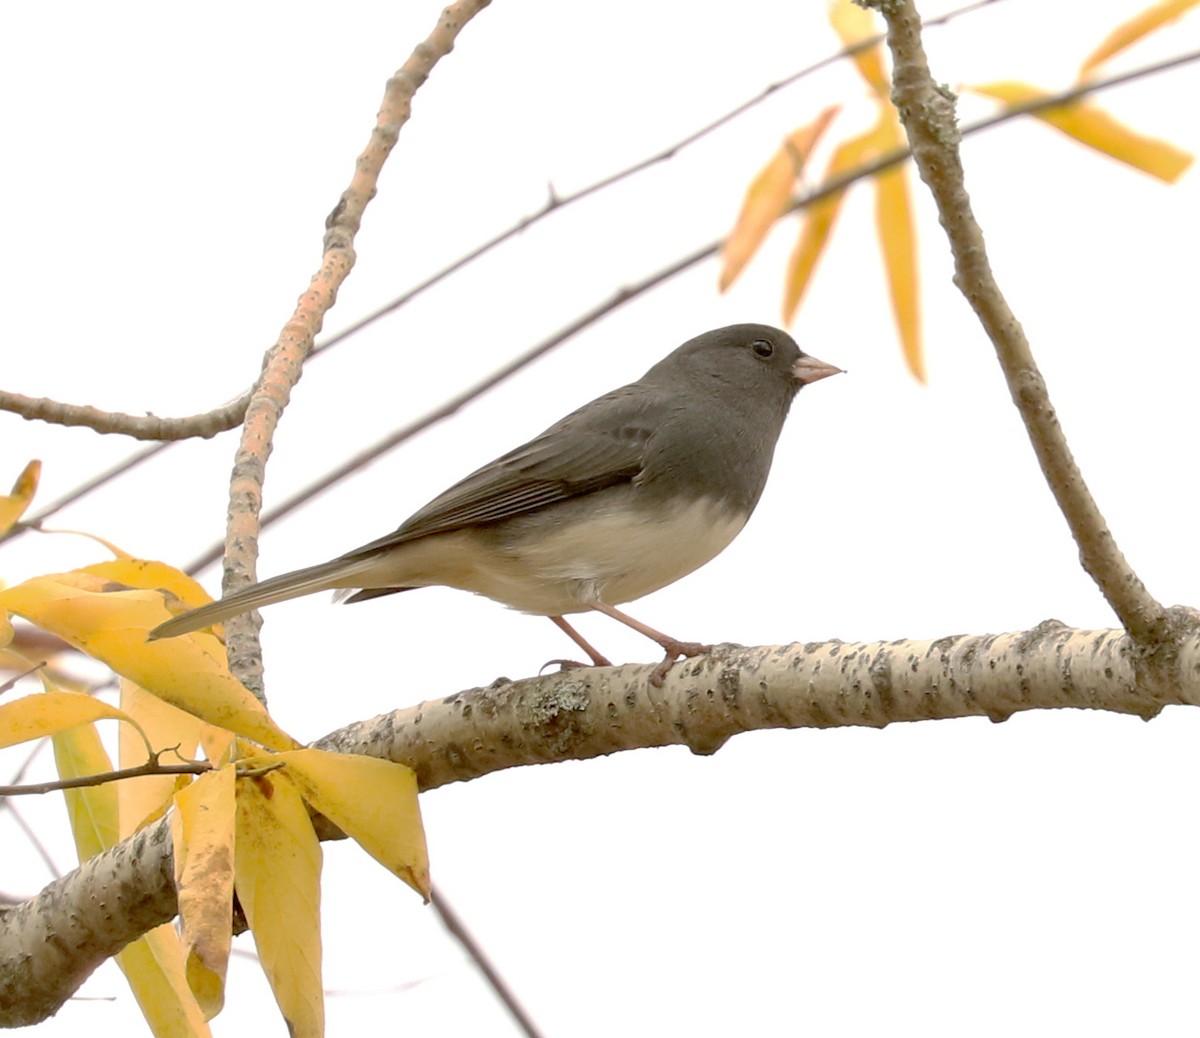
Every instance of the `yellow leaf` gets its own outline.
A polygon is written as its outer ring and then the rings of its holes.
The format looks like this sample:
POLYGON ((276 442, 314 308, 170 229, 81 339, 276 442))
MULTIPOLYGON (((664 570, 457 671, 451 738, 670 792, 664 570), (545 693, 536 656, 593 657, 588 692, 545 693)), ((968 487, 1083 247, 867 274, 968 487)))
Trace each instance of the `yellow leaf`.
POLYGON ((321 949, 319 927, 321 849, 302 798, 292 780, 279 769, 260 776, 238 779, 235 848, 235 882, 237 894, 252 930, 260 960, 288 1026, 290 1038, 318 1038, 323 1033, 324 1015, 321 980, 321 949))
POLYGON ((231 925, 234 882, 235 770, 231 765, 201 776, 175 797, 176 810, 171 816, 175 876, 188 985, 208 1020, 222 1009, 226 971, 231 947, 231 925))
MULTIPOLYGON (((85 861, 115 844, 118 838, 117 794, 111 783, 63 791, 71 827, 80 861, 85 861)), ((106 773, 114 770, 93 724, 72 727, 51 737, 59 778, 70 779, 106 773)))
MULTIPOLYGON (((1168 142, 1141 135, 1120 123, 1105 111, 1085 101, 1080 101, 1030 113, 1030 114, 1090 147, 1168 183, 1174 183, 1192 163, 1192 156, 1168 142)), ((1050 96, 1047 92, 1021 82, 1002 81, 993 83, 966 87, 974 92, 1000 100, 1011 106, 1029 103, 1050 96)))
POLYGON ((0 537, 4 536, 20 518, 27 508, 37 489, 41 468, 41 461, 34 460, 29 462, 14 484, 10 495, 0 497, 0 537))
POLYGON ((205 725, 200 738, 205 757, 215 766, 219 767, 234 760, 236 755, 236 737, 230 732, 224 729, 210 725, 205 725))
POLYGON ((336 753, 312 749, 304 749, 275 755, 271 760, 283 762, 305 801, 357 842, 378 861, 428 899, 430 895, 428 856, 418 803, 416 774, 404 765, 368 756, 336 753))
MULTIPOLYGON (((783 313, 785 323, 791 322, 805 294, 818 261, 827 243, 845 195, 844 188, 810 205, 805 211, 799 237, 787 264, 783 313)), ((835 151, 828 165, 823 179, 827 182, 848 172, 879 152, 880 129, 878 125, 870 130, 843 142, 835 151)))
POLYGON ((1163 0, 1152 5, 1130 19, 1120 24, 1084 61, 1080 69, 1080 76, 1084 76, 1096 67, 1149 34, 1181 16, 1197 4, 1200 0, 1163 0))
POLYGON ((168 923, 153 929, 123 949, 115 958, 126 978, 152 1033, 158 1038, 207 1038, 211 1033, 199 1006, 188 989, 184 976, 183 956, 179 939, 172 924, 168 923))
MULTIPOLYGON (((201 1038, 210 1034, 199 1009, 183 981, 182 954, 172 926, 165 923, 127 946, 116 958, 154 1034, 160 1038, 201 1038)), ((63 791, 80 862, 86 860, 113 846, 119 838, 117 793, 112 782, 101 785, 63 791)), ((52 741, 60 777, 64 779, 100 774, 112 770, 112 764, 93 725, 75 727, 54 736, 52 741)))
POLYGON ((14 630, 6 614, 0 612, 0 649, 8 646, 12 642, 14 635, 14 630))
POLYGON ((793 188, 817 142, 838 110, 836 105, 825 109, 809 124, 791 133, 776 154, 753 180, 747 192, 738 218, 723 247, 723 265, 719 280, 719 290, 724 291, 728 289, 758 249, 774 222, 787 211, 790 206, 793 188))
MULTIPOLYGON (((906 167, 896 166, 879 174, 876 180, 876 215, 877 229, 893 313, 905 358, 911 372, 921 383, 926 380, 920 325, 919 296, 916 237, 906 167)), ((900 147, 902 128, 895 124, 895 146, 900 147)))
MULTIPOLYGON (((125 714, 135 720, 144 734, 144 739, 135 738, 136 732, 119 729, 118 734, 119 755, 118 762, 121 768, 135 767, 146 762, 146 742, 159 751, 173 747, 176 751, 163 754, 163 763, 174 763, 178 758, 194 758, 203 722, 191 714, 174 707, 123 677, 120 682, 120 701, 125 714)), ((152 775, 123 780, 118 785, 120 836, 124 838, 159 816, 175 795, 179 776, 167 775, 152 775)))
POLYGON ((228 672, 223 646, 211 635, 198 633, 164 641, 146 642, 147 631, 167 618, 160 593, 146 590, 102 591, 71 585, 105 582, 102 575, 78 572, 35 578, 0 593, 0 607, 18 614, 108 665, 116 672, 172 704, 212 724, 243 735, 273 749, 291 749, 299 745, 274 724, 260 703, 228 672))
MULTIPOLYGON (((0 706, 0 748, 51 735, 102 719, 124 720, 136 726, 136 722, 122 711, 88 695, 71 692, 53 690, 29 695, 0 706)), ((138 742, 143 748, 143 759, 145 742, 138 742)))
POLYGON ((80 572, 102 577, 108 580, 128 587, 162 591, 169 607, 177 605, 180 612, 207 604, 212 601, 211 597, 195 579, 176 568, 162 562, 124 557, 84 567, 80 572))
MULTIPOLYGON (((838 34, 844 47, 849 49, 867 39, 881 36, 881 27, 873 14, 852 0, 837 0, 829 6, 830 24, 838 34)), ((853 59, 860 73, 877 97, 886 101, 890 96, 890 83, 882 59, 882 40, 874 46, 854 54, 853 59)))

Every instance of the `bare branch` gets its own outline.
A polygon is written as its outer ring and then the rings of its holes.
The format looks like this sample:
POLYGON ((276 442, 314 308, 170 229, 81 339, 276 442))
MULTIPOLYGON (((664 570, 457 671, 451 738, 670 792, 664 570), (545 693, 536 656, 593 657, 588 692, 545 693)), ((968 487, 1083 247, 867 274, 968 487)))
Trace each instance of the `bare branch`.
POLYGON ((135 415, 101 410, 91 406, 64 403, 45 398, 34 398, 0 390, 0 410, 9 411, 29 420, 39 420, 63 426, 83 426, 102 434, 119 434, 142 440, 174 441, 192 438, 209 438, 238 426, 242 421, 250 395, 248 391, 229 403, 205 413, 179 418, 161 418, 151 414, 135 415))
MULTIPOLYGON (((451 51, 458 33, 490 0, 456 0, 440 14, 436 27, 388 82, 370 141, 356 162, 351 182, 327 220, 322 263, 274 346, 268 350, 262 372, 249 401, 231 477, 225 546, 224 590, 227 594, 254 581, 265 465, 277 423, 300 376, 304 360, 340 287, 355 264, 354 240, 366 207, 376 193, 379 174, 411 112, 412 98, 440 59, 451 51)), ((230 670, 259 697, 263 698, 261 650, 258 637, 259 618, 253 614, 231 620, 226 629, 230 670)))
POLYGON ((1046 480, 1078 546, 1083 567, 1094 580, 1120 620, 1137 642, 1152 645, 1167 641, 1167 613, 1145 587, 1119 549, 1073 457, 1020 323, 1009 307, 993 275, 982 232, 970 207, 959 150, 954 97, 947 88, 937 86, 931 77, 921 41, 919 16, 911 0, 877 4, 888 23, 888 43, 893 55, 893 99, 908 134, 916 167, 933 195, 955 259, 955 281, 994 344, 1010 393, 1023 421, 1046 480))

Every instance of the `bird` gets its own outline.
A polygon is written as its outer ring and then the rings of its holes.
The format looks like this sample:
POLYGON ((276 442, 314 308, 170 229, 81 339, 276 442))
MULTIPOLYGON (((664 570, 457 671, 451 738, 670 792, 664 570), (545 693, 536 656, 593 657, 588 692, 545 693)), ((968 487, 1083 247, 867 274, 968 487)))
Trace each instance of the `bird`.
MULTIPOLYGON (((717 328, 687 340, 638 379, 576 409, 527 442, 471 473, 426 504, 389 534, 331 560, 271 578, 169 619, 148 633, 151 640, 185 634, 266 605, 325 590, 341 591, 344 601, 357 602, 421 587, 446 586, 476 593, 520 611, 549 617, 598 666, 612 666, 564 617, 594 610, 654 640, 666 654, 650 678, 659 687, 677 659, 706 653, 712 646, 675 639, 617 609, 691 573, 723 551, 743 528, 763 493, 784 421, 800 388, 843 370, 804 353, 786 331, 753 322, 717 328)), ((564 667, 585 665, 556 659, 564 667)))

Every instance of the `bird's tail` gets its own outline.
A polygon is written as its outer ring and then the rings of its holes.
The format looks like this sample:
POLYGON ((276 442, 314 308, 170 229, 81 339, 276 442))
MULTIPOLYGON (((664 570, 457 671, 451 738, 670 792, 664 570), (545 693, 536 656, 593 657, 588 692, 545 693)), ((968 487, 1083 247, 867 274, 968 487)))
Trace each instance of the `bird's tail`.
POLYGON ((229 618, 261 607, 323 590, 353 586, 353 578, 371 567, 377 559, 336 559, 325 563, 289 572, 253 585, 217 601, 181 614, 157 626, 148 633, 148 640, 169 638, 198 630, 229 618))

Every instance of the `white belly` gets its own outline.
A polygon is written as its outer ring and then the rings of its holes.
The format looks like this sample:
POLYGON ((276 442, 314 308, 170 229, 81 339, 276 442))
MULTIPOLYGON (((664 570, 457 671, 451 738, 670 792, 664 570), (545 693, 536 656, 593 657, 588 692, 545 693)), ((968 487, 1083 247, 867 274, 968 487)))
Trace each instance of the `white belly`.
POLYGON ((746 519, 711 501, 700 500, 686 506, 669 520, 653 519, 645 512, 606 508, 594 498, 585 505, 555 509, 555 522, 546 522, 546 515, 506 525, 503 533, 482 535, 472 530, 423 537, 380 556, 366 572, 360 569, 345 581, 356 587, 413 587, 443 585, 477 593, 521 611, 541 615, 559 615, 584 611, 596 602, 617 605, 640 598, 683 577, 718 555, 742 529, 746 519))
MULTIPOLYGON (((524 567, 541 582, 558 585, 574 605, 562 611, 580 611, 594 602, 616 605, 635 600, 677 580, 710 561, 726 547, 740 531, 746 521, 709 501, 694 502, 668 521, 654 521, 646 515, 626 512, 604 513, 572 523, 520 546, 519 554, 524 567)), ((513 602, 516 607, 536 612, 552 612, 543 608, 532 609, 513 602)))

